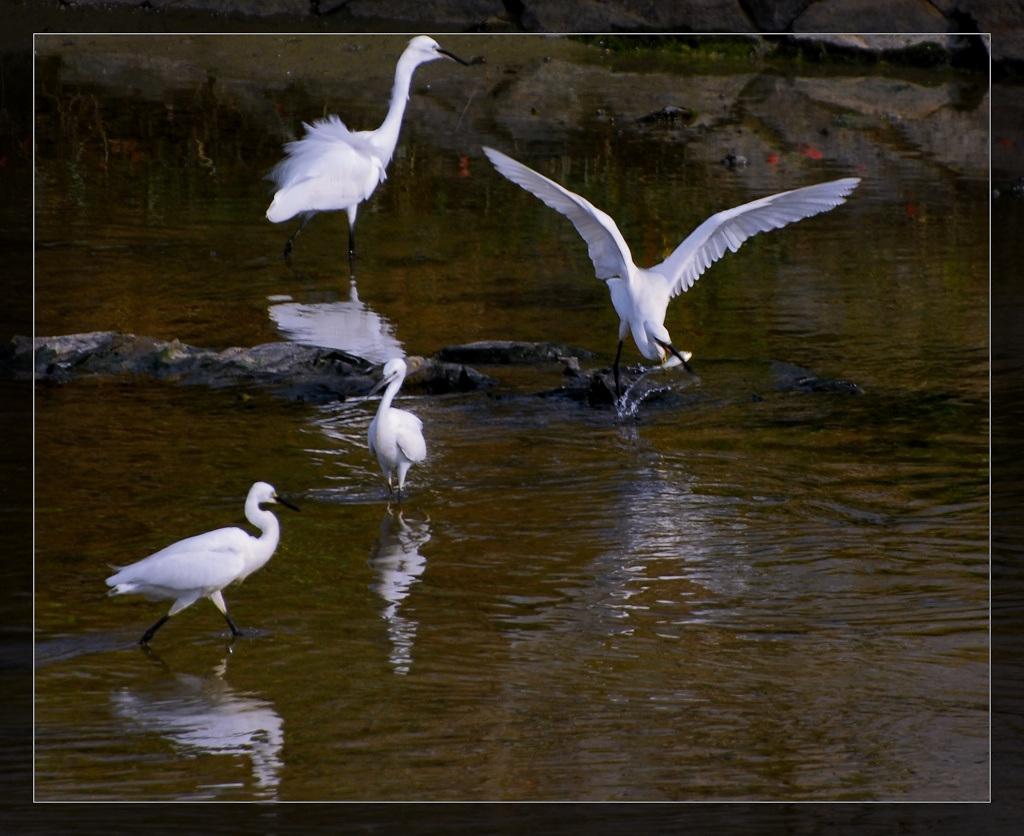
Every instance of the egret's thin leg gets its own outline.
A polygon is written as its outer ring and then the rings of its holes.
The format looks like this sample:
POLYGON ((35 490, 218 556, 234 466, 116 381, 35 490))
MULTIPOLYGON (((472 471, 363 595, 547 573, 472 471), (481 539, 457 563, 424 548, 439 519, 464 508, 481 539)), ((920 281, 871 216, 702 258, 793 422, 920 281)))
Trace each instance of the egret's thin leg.
POLYGON ((348 207, 346 211, 349 229, 349 251, 350 279, 355 282, 355 228, 358 211, 358 203, 348 207))
POLYGON ((231 630, 233 636, 238 636, 242 635, 241 631, 237 627, 228 613, 224 612, 223 614, 231 630))
POLYGON ((613 365, 613 372, 616 390, 616 398, 621 399, 621 392, 619 372, 619 364, 621 353, 623 346, 623 340, 620 339, 618 345, 617 351, 613 365))
POLYGON ((242 634, 241 633, 229 615, 226 603, 220 590, 210 594, 209 598, 223 615, 227 622, 234 637, 242 634))
POLYGON ((289 259, 293 244, 294 241, 307 225, 314 215, 316 213, 307 213, 304 216, 299 226, 287 241, 284 248, 284 259, 289 259))
POLYGON ((349 224, 349 252, 350 274, 350 278, 354 283, 355 279, 355 241, 354 224, 349 224))
POLYGON ((164 624, 170 619, 170 615, 164 615, 145 632, 139 643, 142 645, 147 645, 154 635, 159 629, 164 624))

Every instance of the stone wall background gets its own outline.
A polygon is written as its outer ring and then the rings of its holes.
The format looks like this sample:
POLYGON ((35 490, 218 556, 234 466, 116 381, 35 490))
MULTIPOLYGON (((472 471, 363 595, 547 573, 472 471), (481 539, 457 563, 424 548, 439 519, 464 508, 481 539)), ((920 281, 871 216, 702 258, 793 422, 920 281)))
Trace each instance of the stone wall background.
POLYGON ((31 40, 33 32, 269 32, 523 32, 628 33, 661 32, 742 34, 755 38, 780 34, 812 60, 822 54, 864 60, 894 61, 928 67, 947 63, 993 73, 992 174, 997 190, 1024 198, 1024 0, 20 0, 0 0, 0 58, 3 62, 4 87, 0 105, 0 158, 30 160, 31 108, 31 40))
POLYGON ((91 31, 145 31, 155 25, 170 31, 201 31, 206 28, 271 24, 276 28, 302 30, 314 27, 319 31, 396 31, 410 26, 436 31, 505 30, 548 32, 650 32, 789 33, 801 38, 828 33, 822 41, 855 49, 893 49, 926 41, 955 51, 958 33, 992 32, 992 60, 1001 66, 1024 68, 1024 4, 1017 0, 450 0, 138 0, 31 0, 0 7, 0 19, 13 11, 36 19, 35 31, 85 30, 79 24, 105 19, 107 27, 93 26, 91 31), (914 33, 914 38, 865 39, 844 33, 914 33))

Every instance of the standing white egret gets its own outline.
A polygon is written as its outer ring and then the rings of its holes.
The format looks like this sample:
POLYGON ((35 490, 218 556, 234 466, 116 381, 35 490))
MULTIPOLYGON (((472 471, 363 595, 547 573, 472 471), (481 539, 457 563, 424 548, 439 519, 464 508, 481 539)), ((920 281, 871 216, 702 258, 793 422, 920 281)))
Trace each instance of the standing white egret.
POLYGON ((618 368, 624 339, 630 332, 642 356, 668 367, 682 363, 692 375, 689 352, 679 352, 663 324, 670 299, 692 287, 705 270, 724 255, 727 248, 735 252, 747 238, 832 209, 845 202, 845 198, 860 182, 859 178, 846 178, 775 194, 715 214, 702 223, 661 263, 647 270, 634 265, 629 248, 612 218, 582 197, 496 150, 485 147, 484 152, 500 173, 570 219, 586 243, 598 278, 606 281, 614 307, 620 319, 618 347, 613 367, 617 397, 621 397, 618 368))
POLYGON ((469 62, 444 49, 432 38, 420 35, 412 39, 398 61, 388 114, 376 131, 351 131, 336 114, 305 124, 306 133, 304 138, 285 144, 286 156, 268 175, 279 187, 265 216, 273 223, 284 222, 298 215, 302 217, 301 224, 287 241, 284 250, 285 259, 289 257, 294 240, 318 212, 345 210, 348 216, 350 273, 355 276, 355 243, 354 228, 359 204, 370 197, 379 183, 386 179, 386 170, 396 146, 414 72, 420 64, 447 57, 465 65, 469 62))
POLYGON ((406 377, 407 365, 402 358, 394 358, 386 363, 383 369, 383 378, 368 394, 373 395, 382 388, 387 387, 368 431, 368 444, 370 452, 376 456, 390 491, 395 490, 392 473, 397 473, 397 492, 400 499, 406 475, 412 464, 422 461, 426 456, 426 445, 422 431, 422 422, 415 414, 390 406, 406 377))
POLYGON ((229 615, 221 590, 232 582, 240 581, 264 565, 274 553, 279 541, 280 530, 278 520, 273 513, 260 507, 261 503, 278 503, 297 511, 295 506, 278 496, 274 488, 265 482, 256 482, 249 491, 245 505, 245 517, 263 533, 258 538, 237 527, 223 528, 181 540, 137 562, 122 568, 105 581, 111 588, 109 595, 138 593, 152 600, 174 600, 170 610, 145 632, 139 644, 148 644, 158 629, 174 615, 203 597, 209 598, 225 617, 233 635, 238 636, 240 632, 229 615))

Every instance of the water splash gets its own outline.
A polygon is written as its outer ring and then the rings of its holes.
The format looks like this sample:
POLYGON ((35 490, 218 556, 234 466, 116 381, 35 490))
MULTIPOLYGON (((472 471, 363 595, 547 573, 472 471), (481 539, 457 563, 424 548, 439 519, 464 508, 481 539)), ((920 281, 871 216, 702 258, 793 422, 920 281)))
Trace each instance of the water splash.
POLYGON ((642 404, 647 400, 655 396, 672 391, 674 387, 668 383, 653 383, 649 380, 649 376, 652 371, 661 371, 661 367, 653 366, 640 369, 640 374, 629 384, 615 403, 617 417, 621 419, 630 419, 636 417, 642 404))

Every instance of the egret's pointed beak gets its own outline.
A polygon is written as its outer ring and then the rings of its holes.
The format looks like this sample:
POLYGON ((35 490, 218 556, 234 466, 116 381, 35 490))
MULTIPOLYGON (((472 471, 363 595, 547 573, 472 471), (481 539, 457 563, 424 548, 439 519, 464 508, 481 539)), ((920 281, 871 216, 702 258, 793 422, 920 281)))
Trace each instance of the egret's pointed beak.
POLYGON ((472 63, 484 63, 483 59, 479 56, 475 57, 471 60, 467 60, 460 57, 442 47, 437 47, 436 51, 440 54, 457 62, 463 65, 469 65, 472 63))
POLYGON ((281 497, 275 495, 274 499, 276 503, 280 504, 294 511, 301 511, 298 507, 281 497))
POLYGON ((371 396, 375 394, 385 387, 393 378, 393 376, 386 376, 374 386, 368 393, 367 397, 371 396))
POLYGON ((660 345, 667 356, 660 365, 661 368, 670 368, 682 364, 691 375, 697 376, 688 362, 692 355, 689 351, 679 351, 672 345, 656 338, 656 342, 660 345))

